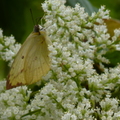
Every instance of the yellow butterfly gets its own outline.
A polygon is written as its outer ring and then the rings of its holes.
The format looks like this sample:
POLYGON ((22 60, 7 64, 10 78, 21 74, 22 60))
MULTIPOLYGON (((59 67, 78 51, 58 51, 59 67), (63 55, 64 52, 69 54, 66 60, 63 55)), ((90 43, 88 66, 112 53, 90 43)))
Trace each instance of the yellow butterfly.
POLYGON ((13 63, 7 79, 6 88, 6 89, 10 89, 15 87, 23 85, 27 85, 32 84, 40 80, 42 76, 46 75, 47 73, 50 69, 50 59, 48 55, 49 55, 48 45, 52 44, 51 43, 51 42, 47 36, 45 30, 40 29, 39 25, 35 25, 34 30, 28 37, 25 42, 24 42, 15 59, 13 63))

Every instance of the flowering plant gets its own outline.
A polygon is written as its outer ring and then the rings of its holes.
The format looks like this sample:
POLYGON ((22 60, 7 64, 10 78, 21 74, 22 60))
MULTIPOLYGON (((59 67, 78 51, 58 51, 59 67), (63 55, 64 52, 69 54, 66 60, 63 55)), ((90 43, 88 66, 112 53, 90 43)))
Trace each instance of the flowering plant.
MULTIPOLYGON (((109 11, 102 6, 97 13, 93 13, 90 17, 79 4, 76 4, 75 8, 67 7, 64 5, 66 0, 47 0, 41 5, 45 13, 44 20, 45 18, 45 27, 48 35, 52 42, 52 46, 49 46, 51 62, 51 69, 47 75, 42 78, 42 81, 44 81, 44 85, 36 84, 39 90, 35 93, 33 89, 30 89, 26 86, 22 86, 11 89, 6 91, 5 88, 6 81, 0 81, 0 119, 4 120, 17 120, 21 119, 32 120, 109 120, 115 120, 120 119, 120 111, 119 102, 120 97, 119 93, 120 87, 120 66, 118 63, 113 67, 106 67, 110 64, 110 60, 106 56, 107 53, 111 51, 119 51, 119 42, 120 30, 116 28, 112 37, 107 31, 107 27, 103 19, 109 19, 109 11)), ((14 57, 19 49, 20 45, 16 43, 13 37, 3 37, 2 30, 0 30, 0 54, 2 59, 8 61, 12 62, 14 57)))

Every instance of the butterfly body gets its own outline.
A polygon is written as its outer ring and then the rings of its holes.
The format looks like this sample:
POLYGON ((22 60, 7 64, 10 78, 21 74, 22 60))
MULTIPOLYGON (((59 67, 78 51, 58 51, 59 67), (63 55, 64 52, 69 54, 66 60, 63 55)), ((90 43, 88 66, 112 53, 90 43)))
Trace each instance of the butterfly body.
POLYGON ((45 31, 44 30, 40 30, 38 25, 37 24, 34 28, 34 31, 31 33, 23 44, 16 57, 13 63, 7 79, 6 88, 6 89, 10 89, 17 86, 23 85, 27 85, 32 84, 38 81, 42 78, 42 76, 46 75, 50 68, 50 60, 48 55, 49 55, 48 45, 51 44, 51 43, 47 36, 45 31))

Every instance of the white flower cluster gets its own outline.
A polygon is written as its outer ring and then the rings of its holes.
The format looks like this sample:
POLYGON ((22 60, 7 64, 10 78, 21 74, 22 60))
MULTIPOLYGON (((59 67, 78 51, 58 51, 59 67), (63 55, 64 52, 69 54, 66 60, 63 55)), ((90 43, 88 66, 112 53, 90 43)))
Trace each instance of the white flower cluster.
POLYGON ((0 57, 4 60, 8 62, 9 62, 9 66, 11 66, 12 63, 14 58, 19 50, 21 46, 20 44, 16 43, 15 44, 15 40, 13 36, 8 37, 4 36, 3 37, 3 32, 1 28, 0 31, 0 57))
POLYGON ((14 120, 12 119, 18 120, 20 119, 22 115, 28 113, 28 109, 26 109, 27 104, 28 105, 27 101, 28 102, 30 98, 30 93, 32 92, 28 90, 26 86, 21 87, 16 88, 6 91, 4 92, 6 93, 1 93, 0 96, 0 119, 3 120, 14 120))
MULTIPOLYGON (((100 120, 115 120, 120 119, 120 111, 119 102, 120 97, 119 93, 120 87, 120 65, 118 65, 114 68, 106 68, 103 63, 109 64, 109 60, 103 56, 112 48, 116 48, 115 46, 120 43, 115 44, 118 39, 120 33, 120 29, 115 31, 115 35, 111 38, 109 34, 107 33, 107 29, 103 19, 109 19, 109 11, 102 6, 97 13, 94 13, 90 16, 85 12, 83 7, 78 4, 73 8, 64 6, 66 0, 46 0, 42 5, 43 9, 46 13, 44 17, 46 21, 45 26, 48 34, 52 42, 52 45, 48 47, 51 52, 49 56, 51 59, 51 69, 47 75, 42 79, 48 82, 36 93, 34 97, 30 98, 30 93, 33 94, 25 87, 18 87, 11 90, 5 91, 1 88, 0 101, 1 110, 0 115, 0 119, 6 120, 21 119, 32 120, 30 119, 39 120, 100 120), (98 66, 101 70, 101 74, 98 74, 94 66, 95 63, 99 63, 98 66)), ((4 85, 3 81, 0 86, 4 85)))
MULTIPOLYGON (((90 16, 89 17, 87 13, 85 13, 84 8, 80 7, 78 3, 75 7, 76 8, 65 7, 63 3, 66 1, 59 1, 58 4, 54 1, 46 1, 46 4, 43 4, 43 8, 45 12, 47 12, 46 20, 50 20, 46 22, 45 27, 48 28, 48 34, 51 35, 52 33, 53 45, 59 46, 57 44, 62 46, 63 49, 63 44, 65 47, 66 43, 70 46, 68 47, 72 49, 68 51, 72 54, 74 54, 73 52, 80 54, 81 54, 81 57, 88 58, 90 58, 96 61, 100 61, 105 63, 109 63, 109 60, 102 56, 109 50, 109 46, 113 43, 110 39, 109 40, 110 36, 107 32, 107 30, 106 25, 102 22, 104 22, 103 19, 109 19, 109 12, 107 9, 106 11, 103 5, 96 14, 94 13, 90 16), (73 51, 73 49, 76 50, 78 51, 73 51), (95 24, 95 22, 100 24, 95 24), (72 41, 70 42, 68 44, 68 41, 72 41), (56 45, 56 43, 53 42, 57 42, 57 43, 56 45)), ((63 53, 65 52, 60 51, 63 53)))

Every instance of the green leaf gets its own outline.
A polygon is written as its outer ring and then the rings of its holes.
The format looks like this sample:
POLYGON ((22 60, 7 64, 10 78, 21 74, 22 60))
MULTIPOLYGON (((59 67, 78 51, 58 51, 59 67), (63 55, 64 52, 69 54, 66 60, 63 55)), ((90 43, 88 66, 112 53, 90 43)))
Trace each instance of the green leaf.
POLYGON ((74 4, 80 3, 81 6, 84 7, 86 12, 87 12, 90 16, 92 12, 96 12, 98 9, 92 6, 90 2, 87 0, 67 0, 66 5, 68 5, 74 7, 76 5, 74 4))
POLYGON ((105 56, 106 58, 110 60, 110 64, 113 66, 116 66, 119 62, 120 64, 120 51, 111 51, 113 52, 108 52, 105 56))

